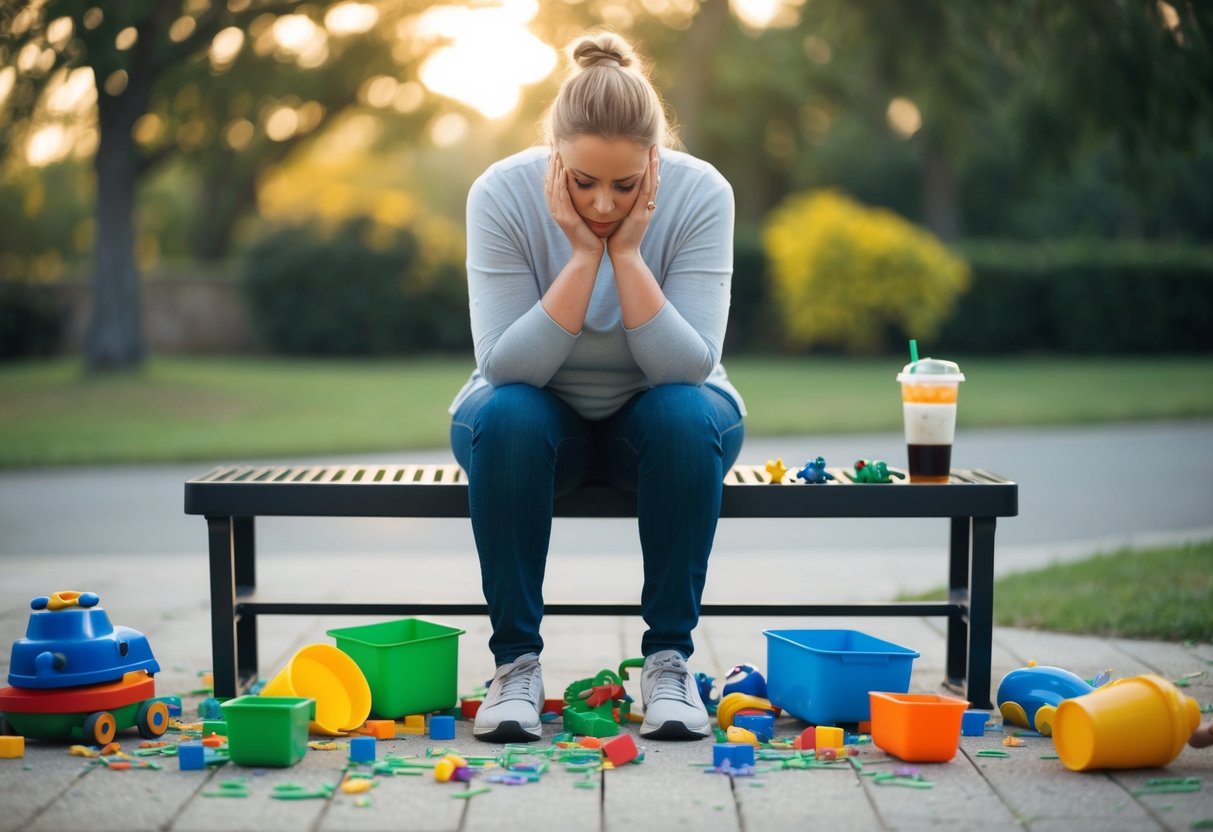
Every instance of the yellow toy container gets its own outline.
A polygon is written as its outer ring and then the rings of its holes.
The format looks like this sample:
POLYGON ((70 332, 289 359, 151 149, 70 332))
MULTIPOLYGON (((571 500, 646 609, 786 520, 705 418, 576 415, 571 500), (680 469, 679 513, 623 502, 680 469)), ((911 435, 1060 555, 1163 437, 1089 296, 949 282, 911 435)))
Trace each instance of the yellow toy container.
POLYGON ((267 683, 261 692, 261 696, 304 697, 315 699, 315 714, 309 726, 312 733, 333 736, 354 730, 366 720, 371 708, 371 692, 367 680, 359 666, 346 654, 333 645, 319 643, 306 646, 295 653, 282 670, 267 683))
POLYGON ((1200 722, 1200 710, 1196 701, 1180 692, 1174 684, 1155 674, 1146 674, 1112 682, 1083 696, 1065 700, 1058 706, 1053 725, 1053 741, 1059 758, 1068 769, 1079 771, 1112 768, 1137 768, 1165 766, 1177 757, 1200 722))

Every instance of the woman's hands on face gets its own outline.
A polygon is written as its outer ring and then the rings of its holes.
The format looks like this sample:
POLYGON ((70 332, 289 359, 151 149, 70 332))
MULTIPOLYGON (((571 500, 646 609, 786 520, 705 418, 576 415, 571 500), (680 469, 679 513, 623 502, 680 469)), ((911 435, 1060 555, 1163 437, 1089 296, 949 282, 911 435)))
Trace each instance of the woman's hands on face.
POLYGON ((637 187, 639 192, 635 203, 619 227, 607 240, 607 249, 611 257, 633 253, 638 253, 640 245, 655 209, 657 193, 660 183, 658 145, 649 147, 648 165, 637 187))
POLYGON ((569 239, 574 252, 587 254, 600 258, 604 251, 603 241, 594 234, 574 208, 569 189, 570 172, 566 170, 559 153, 553 148, 545 181, 546 197, 549 209, 553 217, 569 239))

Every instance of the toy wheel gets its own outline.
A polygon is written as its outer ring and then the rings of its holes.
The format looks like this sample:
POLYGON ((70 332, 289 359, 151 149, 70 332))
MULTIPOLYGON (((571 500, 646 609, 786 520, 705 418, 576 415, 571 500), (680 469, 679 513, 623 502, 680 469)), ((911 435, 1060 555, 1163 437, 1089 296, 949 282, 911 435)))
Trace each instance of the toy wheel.
POLYGON ((1041 705, 1038 709, 1034 719, 1036 731, 1045 736, 1051 736, 1052 732, 1052 726, 1055 718, 1056 708, 1051 705, 1041 705))
POLYGON ((164 734, 168 726, 169 716, 168 707, 164 702, 156 700, 149 700, 140 705, 136 719, 136 726, 141 737, 145 739, 156 739, 164 734))
POLYGON ((116 721, 111 713, 103 711, 91 714, 85 718, 83 725, 83 733, 85 741, 94 744, 103 746, 113 741, 116 734, 116 721))

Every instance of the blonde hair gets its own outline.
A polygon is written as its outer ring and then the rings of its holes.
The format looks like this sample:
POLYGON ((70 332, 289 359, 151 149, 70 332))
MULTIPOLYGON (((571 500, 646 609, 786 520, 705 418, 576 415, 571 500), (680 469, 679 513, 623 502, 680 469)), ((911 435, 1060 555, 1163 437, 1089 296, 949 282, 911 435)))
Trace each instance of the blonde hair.
POLYGON ((582 135, 593 135, 608 138, 627 138, 641 145, 678 146, 678 141, 667 117, 664 105, 633 48, 623 37, 608 31, 595 31, 578 38, 567 50, 572 66, 544 118, 543 127, 548 144, 582 135))

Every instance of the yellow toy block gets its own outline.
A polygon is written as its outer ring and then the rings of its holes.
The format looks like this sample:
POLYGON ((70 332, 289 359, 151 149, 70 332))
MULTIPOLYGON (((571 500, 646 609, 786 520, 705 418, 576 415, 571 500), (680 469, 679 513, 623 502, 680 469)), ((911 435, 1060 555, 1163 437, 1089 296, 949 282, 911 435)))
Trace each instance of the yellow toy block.
POLYGON ((25 738, 22 736, 0 736, 0 758, 10 759, 15 758, 19 758, 24 756, 24 744, 25 738))
POLYGON ((844 740, 845 736, 842 728, 825 726, 817 726, 815 734, 815 747, 819 752, 823 749, 829 748, 834 749, 841 749, 844 745, 844 740))
POLYGON ((417 715, 409 715, 404 717, 403 724, 399 726, 398 732, 404 734, 424 735, 426 731, 425 718, 422 713, 417 715))

